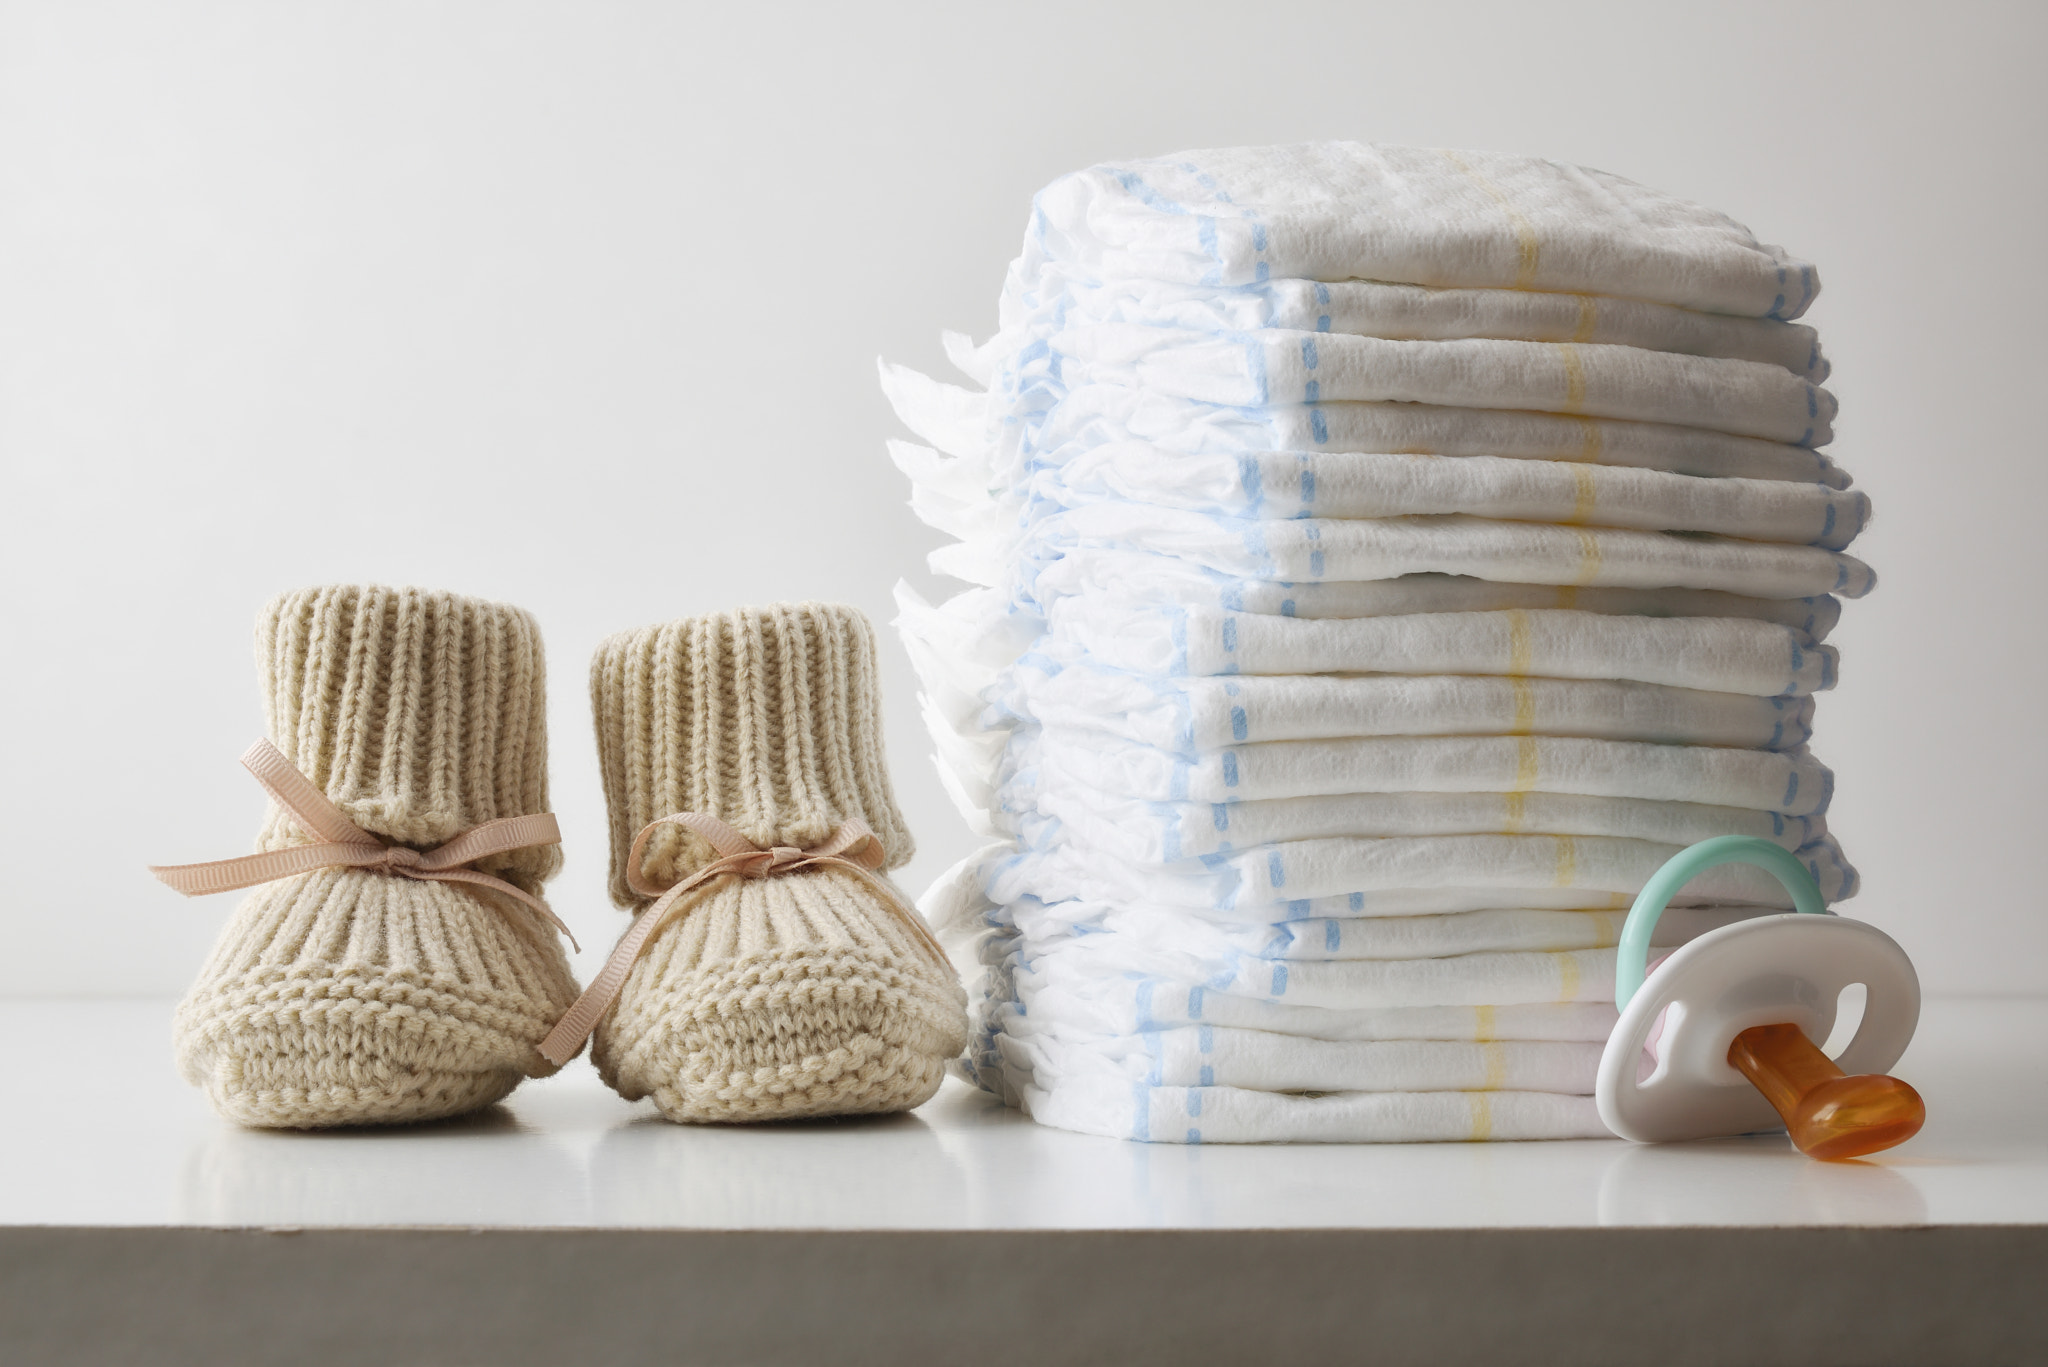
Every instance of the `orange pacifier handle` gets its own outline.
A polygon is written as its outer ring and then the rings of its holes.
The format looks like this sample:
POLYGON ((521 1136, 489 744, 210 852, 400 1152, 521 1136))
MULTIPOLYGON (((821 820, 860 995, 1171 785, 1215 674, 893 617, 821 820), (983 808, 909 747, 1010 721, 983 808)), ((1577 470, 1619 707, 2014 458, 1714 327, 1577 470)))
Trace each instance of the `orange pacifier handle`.
POLYGON ((1921 1130, 1926 1110, 1920 1095, 1907 1083, 1884 1074, 1845 1075, 1795 1024, 1773 1024, 1751 1027, 1736 1035, 1727 1058, 1770 1102, 1784 1121, 1793 1143, 1804 1153, 1819 1159, 1853 1158, 1899 1145, 1921 1130))

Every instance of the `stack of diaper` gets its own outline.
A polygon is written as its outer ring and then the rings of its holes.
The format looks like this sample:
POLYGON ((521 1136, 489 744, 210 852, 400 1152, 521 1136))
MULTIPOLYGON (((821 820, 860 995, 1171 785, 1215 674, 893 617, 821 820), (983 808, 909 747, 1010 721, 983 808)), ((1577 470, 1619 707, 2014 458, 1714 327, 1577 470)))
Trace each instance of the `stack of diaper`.
MULTIPOLYGON (((982 970, 967 1075, 1050 1125, 1165 1141, 1505 1139, 1602 1135, 1591 1094, 1601 1045, 1613 1024, 1613 947, 1631 897, 1670 854, 1707 836, 1751 833, 1796 850, 1832 901, 1857 884, 1823 821, 1833 778, 1807 750, 1814 694, 1835 683, 1838 603, 1872 587, 1868 567, 1841 552, 1867 521, 1868 502, 1824 454, 1834 408, 1814 330, 1794 322, 1816 293, 1815 272, 1718 214, 1602 173, 1516 156, 1317 143, 1097 166, 1044 189, 1003 292, 1000 331, 984 347, 946 338, 973 391, 884 365, 884 389, 923 445, 891 443, 921 518, 958 538, 930 563, 976 586, 935 607, 900 587, 901 618, 948 791, 992 844, 939 880, 923 909, 982 970)), ((1768 874, 1731 866, 1699 878, 1658 926, 1662 946, 1790 904, 1768 874)))

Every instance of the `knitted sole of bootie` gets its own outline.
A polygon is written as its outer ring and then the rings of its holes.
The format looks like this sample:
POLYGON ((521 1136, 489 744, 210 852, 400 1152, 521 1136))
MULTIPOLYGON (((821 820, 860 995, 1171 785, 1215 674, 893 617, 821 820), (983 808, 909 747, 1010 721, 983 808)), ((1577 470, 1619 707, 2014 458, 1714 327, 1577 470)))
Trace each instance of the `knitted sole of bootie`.
POLYGON ((739 1123, 901 1111, 920 1105, 938 1090, 948 1061, 964 1047, 961 991, 957 984, 906 971, 892 961, 841 951, 786 951, 720 964, 667 991, 629 986, 596 1042, 594 1057, 605 1080, 629 1099, 651 1096, 664 1116, 676 1121, 739 1123))
POLYGON ((302 966, 291 974, 257 973, 181 1004, 173 1032, 180 1070, 187 1082, 202 1088, 222 1115, 241 1124, 279 1129, 420 1122, 456 1116, 501 1101, 523 1078, 554 1072, 530 1043, 547 1027, 544 1019, 523 1019, 436 982, 353 971, 308 974, 302 966))
POLYGON ((534 914, 504 898, 494 905, 464 889, 365 871, 328 869, 259 887, 234 913, 209 961, 178 1008, 173 1034, 181 1073, 231 1119, 247 1125, 297 1128, 384 1124, 445 1118, 498 1101, 523 1078, 555 1072, 536 1047, 577 991, 561 946, 534 914))

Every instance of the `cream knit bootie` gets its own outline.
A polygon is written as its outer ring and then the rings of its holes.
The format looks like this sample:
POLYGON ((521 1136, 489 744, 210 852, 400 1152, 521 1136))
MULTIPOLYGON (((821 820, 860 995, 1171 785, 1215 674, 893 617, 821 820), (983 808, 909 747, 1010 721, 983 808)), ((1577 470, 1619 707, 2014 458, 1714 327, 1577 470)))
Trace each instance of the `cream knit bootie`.
MULTIPOLYGON (((626 977, 616 1003, 597 1025, 592 1056, 604 1079, 629 1100, 650 1095, 672 1120, 734 1122, 904 1110, 928 1100, 966 1041, 965 996, 953 969, 920 930, 861 873, 828 864, 767 877, 716 876, 677 901, 626 977)), ((675 812, 708 813, 763 849, 821 847, 848 818, 865 821, 880 846, 879 869, 898 867, 914 849, 894 801, 884 764, 872 628, 850 607, 803 602, 712 615, 621 634, 601 644, 592 664, 592 695, 611 826, 611 892, 619 906, 638 910, 650 902, 632 889, 626 861, 643 826, 675 812)), ((711 860, 712 848, 695 834, 665 825, 648 838, 639 869, 641 887, 667 888, 711 860)))
MULTIPOLYGON (((522 1078, 554 1072, 535 1046, 578 993, 563 949, 542 915, 501 892, 371 870, 329 867, 260 885, 240 904, 175 1018, 175 1047, 182 1074, 231 1119, 250 1125, 298 1128, 427 1120, 466 1112, 501 1100, 522 1078)), ((535 621, 519 609, 442 593, 345 585, 287 593, 268 605, 258 621, 257 660, 270 741, 348 820, 392 845, 425 851, 487 821, 548 811, 543 656, 535 621)), ((468 865, 533 894, 560 868, 560 849, 552 843, 491 854, 468 865)), ((258 841, 261 851, 307 844, 315 838, 273 802, 258 841)))

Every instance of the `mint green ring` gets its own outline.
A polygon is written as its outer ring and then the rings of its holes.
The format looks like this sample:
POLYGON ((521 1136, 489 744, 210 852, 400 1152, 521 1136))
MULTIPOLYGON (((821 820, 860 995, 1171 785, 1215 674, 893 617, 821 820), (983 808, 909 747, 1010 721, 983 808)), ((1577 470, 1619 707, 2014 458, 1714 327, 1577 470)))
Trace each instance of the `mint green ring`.
POLYGON ((1615 997, 1617 1008, 1624 1010, 1645 980, 1652 933, 1668 902, 1699 873, 1719 865, 1738 862, 1757 866, 1773 874, 1791 895, 1798 913, 1829 914, 1815 880, 1793 854, 1764 838, 1749 836, 1722 836, 1698 842, 1672 857, 1652 876, 1632 906, 1618 942, 1615 997))

